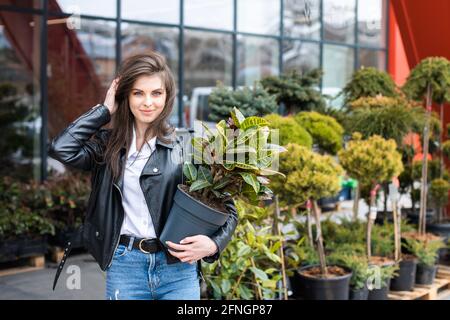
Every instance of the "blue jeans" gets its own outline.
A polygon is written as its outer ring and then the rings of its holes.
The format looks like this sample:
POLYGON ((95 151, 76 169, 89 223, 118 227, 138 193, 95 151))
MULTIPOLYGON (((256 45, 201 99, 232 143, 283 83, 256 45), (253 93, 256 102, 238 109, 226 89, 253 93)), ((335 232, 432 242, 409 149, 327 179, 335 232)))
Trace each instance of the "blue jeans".
POLYGON ((168 265, 164 251, 148 254, 136 249, 133 249, 129 246, 119 245, 115 252, 111 266, 107 269, 106 284, 106 300, 200 300, 200 291, 199 274, 197 268, 197 263, 192 264, 180 262, 168 265))

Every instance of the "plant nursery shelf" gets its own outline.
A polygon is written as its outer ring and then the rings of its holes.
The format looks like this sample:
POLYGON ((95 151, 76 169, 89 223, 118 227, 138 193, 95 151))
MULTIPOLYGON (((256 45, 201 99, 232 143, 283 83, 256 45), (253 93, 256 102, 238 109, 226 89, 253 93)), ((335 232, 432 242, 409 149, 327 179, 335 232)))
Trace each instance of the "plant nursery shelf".
POLYGON ((442 298, 450 295, 450 267, 448 266, 439 265, 436 277, 432 285, 416 285, 413 291, 400 291, 396 292, 390 291, 387 297, 391 300, 439 300, 442 298))

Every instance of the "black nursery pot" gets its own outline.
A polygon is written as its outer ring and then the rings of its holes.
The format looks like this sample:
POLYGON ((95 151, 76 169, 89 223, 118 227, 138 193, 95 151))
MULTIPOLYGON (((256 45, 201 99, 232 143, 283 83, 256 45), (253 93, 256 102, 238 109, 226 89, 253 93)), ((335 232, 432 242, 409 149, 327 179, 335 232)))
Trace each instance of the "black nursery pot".
POLYGON ((378 289, 374 289, 369 291, 368 300, 386 300, 388 299, 388 295, 391 279, 389 279, 386 285, 386 286, 383 287, 378 289))
POLYGON ((419 284, 428 285, 432 284, 435 278, 437 270, 437 265, 430 266, 423 264, 418 263, 417 267, 416 276, 416 284, 419 284))
POLYGON ((399 267, 398 275, 391 279, 391 283, 390 287, 391 291, 411 291, 413 290, 416 278, 417 259, 410 259, 408 260, 403 260, 399 263, 399 267))
POLYGON ((179 184, 175 194, 173 204, 163 230, 160 237, 162 244, 166 245, 165 242, 170 241, 174 243, 179 243, 185 237, 196 235, 201 235, 212 236, 226 221, 229 215, 213 209, 195 199, 181 189, 179 184))
POLYGON ((360 289, 355 290, 351 288, 350 289, 349 296, 349 300, 368 300, 369 291, 367 285, 364 285, 364 287, 360 289))
POLYGON ((301 294, 301 298, 307 300, 349 300, 349 286, 352 273, 349 269, 342 267, 345 270, 349 272, 344 275, 331 278, 317 278, 303 275, 301 272, 309 269, 315 267, 311 265, 298 269, 296 278, 299 282, 298 285, 301 294))

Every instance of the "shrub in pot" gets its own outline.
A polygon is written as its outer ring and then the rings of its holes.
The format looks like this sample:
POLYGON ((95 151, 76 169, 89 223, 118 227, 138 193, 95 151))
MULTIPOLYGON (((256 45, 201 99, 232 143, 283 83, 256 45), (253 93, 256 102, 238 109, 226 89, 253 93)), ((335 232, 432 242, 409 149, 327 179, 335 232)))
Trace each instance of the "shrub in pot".
MULTIPOLYGON (((375 135, 366 140, 361 140, 361 134, 355 133, 352 140, 348 144, 345 150, 339 151, 339 158, 342 165, 349 175, 357 179, 362 189, 372 189, 370 193, 370 200, 366 202, 370 203, 367 226, 367 253, 369 260, 371 256, 371 229, 376 218, 377 210, 375 205, 376 195, 379 183, 387 182, 401 173, 403 169, 400 153, 396 149, 396 144, 394 140, 386 140, 379 136, 375 135)), ((355 221, 357 216, 357 212, 355 209, 354 214, 355 221)), ((362 194, 368 198, 367 194, 362 194)))
POLYGON ((446 101, 450 101, 450 63, 445 57, 429 57, 421 61, 410 73, 405 84, 402 89, 410 98, 419 101, 425 100, 427 115, 423 135, 423 155, 422 164, 421 187, 421 195, 418 232, 423 236, 426 231, 427 187, 427 167, 429 149, 430 121, 432 109, 432 103, 436 102, 441 104, 441 110, 443 110, 442 104, 446 101))
MULTIPOLYGON (((286 147, 288 152, 280 155, 280 170, 287 175, 286 181, 284 183, 278 180, 274 180, 275 185, 273 189, 279 191, 281 197, 289 202, 304 203, 308 201, 311 203, 311 208, 315 218, 315 224, 318 235, 315 240, 316 249, 318 253, 319 261, 319 265, 310 265, 302 267, 298 270, 299 285, 302 289, 304 298, 318 300, 327 299, 348 299, 348 288, 351 275, 351 271, 347 268, 334 265, 327 266, 326 261, 321 229, 320 211, 315 200, 320 198, 335 195, 340 189, 339 177, 342 173, 342 169, 331 156, 321 155, 313 152, 304 147, 290 143, 286 147)), ((309 230, 308 234, 312 234, 309 230)))
POLYGON ((281 174, 274 169, 279 153, 285 151, 284 147, 269 142, 268 138, 270 133, 269 124, 266 120, 258 117, 251 117, 245 118, 236 107, 231 113, 231 117, 227 122, 223 120, 216 125, 215 134, 205 126, 206 137, 195 137, 191 140, 193 147, 193 162, 185 161, 183 168, 183 173, 186 178, 186 184, 180 184, 175 194, 173 204, 160 238, 164 244, 168 241, 177 243, 185 237, 200 234, 210 236, 224 224, 227 218, 227 202, 238 197, 256 205, 262 200, 271 198, 272 190, 267 186, 269 182, 267 175, 281 174))
POLYGON ((410 253, 417 257, 418 261, 416 276, 416 284, 432 284, 436 275, 437 267, 436 263, 438 256, 438 251, 442 248, 446 246, 441 237, 435 236, 429 233, 422 235, 412 232, 404 234, 404 245, 410 253))

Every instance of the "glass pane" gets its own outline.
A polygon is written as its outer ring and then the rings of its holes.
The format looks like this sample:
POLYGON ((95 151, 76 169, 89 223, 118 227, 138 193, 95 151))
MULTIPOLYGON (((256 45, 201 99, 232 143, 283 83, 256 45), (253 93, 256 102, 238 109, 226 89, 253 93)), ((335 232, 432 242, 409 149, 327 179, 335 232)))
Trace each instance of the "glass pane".
POLYGON ((259 80, 266 76, 279 74, 279 48, 278 41, 273 39, 245 36, 238 36, 238 60, 237 62, 238 66, 237 85, 253 85, 255 80, 259 80))
MULTIPOLYGON (((332 45, 324 45, 323 60, 323 69, 324 73, 323 80, 323 93, 333 96, 336 96, 350 79, 354 69, 354 49, 349 47, 332 45)), ((341 101, 336 100, 332 101, 334 105, 340 105, 341 101)))
POLYGON ((355 4, 355 0, 323 0, 323 8, 324 12, 323 16, 324 24, 324 40, 347 43, 355 43, 355 13, 356 9, 355 4))
POLYGON ((104 17, 115 18, 117 14, 117 0, 98 0, 94 1, 90 0, 59 0, 55 1, 49 1, 49 9, 51 12, 58 13, 62 12, 69 13, 76 15, 82 14, 85 15, 100 16, 104 17))
POLYGON ((184 22, 186 25, 206 28, 232 30, 233 28, 233 0, 211 0, 207 1, 201 0, 184 0, 184 22))
POLYGON ((126 19, 143 21, 147 21, 165 23, 169 23, 178 24, 180 19, 179 18, 179 0, 167 0, 163 1, 157 0, 147 0, 144 2, 141 0, 122 0, 121 5, 122 15, 122 19, 126 19))
MULTIPOLYGON (((178 56, 179 52, 178 45, 178 28, 170 28, 149 26, 127 23, 121 23, 122 53, 122 59, 124 59, 135 54, 148 52, 149 51, 156 51, 164 55, 177 83, 178 83, 178 56)), ((178 104, 176 99, 170 119, 171 124, 178 127, 178 104)))
POLYGON ((184 114, 184 120, 187 125, 192 124, 194 119, 190 119, 191 115, 196 114, 196 119, 201 120, 207 120, 208 108, 207 99, 212 87, 216 86, 218 80, 227 86, 231 86, 232 70, 232 37, 228 35, 206 32, 185 30, 184 65, 184 99, 187 105, 184 114), (198 101, 195 105, 191 101, 198 101), (194 113, 194 109, 200 109, 194 113))
POLYGON ((238 31, 252 33, 265 34, 278 35, 280 26, 280 0, 238 0, 237 19, 238 17, 237 25, 238 31))
POLYGON ((300 41, 283 41, 283 72, 285 73, 292 70, 296 70, 302 73, 308 71, 312 69, 320 67, 320 48, 319 44, 300 41))
POLYGON ((286 36, 292 37, 296 37, 319 40, 320 38, 320 0, 286 0, 284 4, 284 32, 286 36))
POLYGON ((359 49, 359 67, 374 67, 380 70, 385 71, 386 67, 386 56, 385 51, 379 50, 359 49))
POLYGON ((380 0, 365 0, 359 2, 358 9, 358 40, 359 44, 380 47, 385 47, 386 35, 386 1, 380 0))
POLYGON ((0 11, 0 137, 0 176, 11 176, 16 179, 27 180, 40 178, 40 137, 42 120, 40 114, 40 26, 41 16, 0 11))
POLYGON ((0 5, 4 5, 18 7, 33 9, 41 9, 42 7, 42 0, 0 0, 0 5))
POLYGON ((49 135, 52 138, 80 115, 95 105, 104 101, 106 91, 114 77, 115 69, 116 24, 112 22, 87 19, 80 19, 79 29, 73 30, 68 28, 66 24, 53 24, 48 27, 48 59, 49 135))

